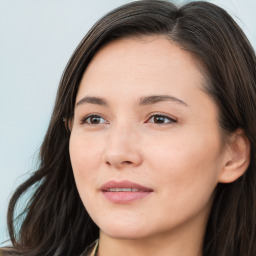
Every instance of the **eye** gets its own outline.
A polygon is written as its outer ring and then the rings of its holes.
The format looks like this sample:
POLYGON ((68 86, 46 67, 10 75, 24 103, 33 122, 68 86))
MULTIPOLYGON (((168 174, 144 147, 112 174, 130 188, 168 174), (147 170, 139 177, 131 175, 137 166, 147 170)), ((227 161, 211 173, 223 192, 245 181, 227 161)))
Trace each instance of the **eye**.
POLYGON ((93 125, 102 124, 110 123, 102 117, 98 115, 90 115, 88 116, 87 116, 83 119, 82 119, 81 123, 84 124, 84 123, 93 125))
POLYGON ((175 119, 165 115, 159 114, 153 114, 155 115, 151 115, 149 119, 146 121, 150 123, 160 124, 175 123, 178 121, 176 120, 175 119))

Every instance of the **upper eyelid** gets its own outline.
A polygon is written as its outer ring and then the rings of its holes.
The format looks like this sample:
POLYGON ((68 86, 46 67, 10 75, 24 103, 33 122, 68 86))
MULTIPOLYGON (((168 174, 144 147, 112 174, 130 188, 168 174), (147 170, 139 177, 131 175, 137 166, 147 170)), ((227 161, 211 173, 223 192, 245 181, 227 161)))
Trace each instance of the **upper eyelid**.
POLYGON ((178 120, 178 118, 172 115, 159 112, 154 112, 150 114, 149 114, 147 118, 147 120, 148 120, 154 116, 159 115, 160 116, 164 116, 162 117, 168 118, 172 120, 177 122, 178 120))

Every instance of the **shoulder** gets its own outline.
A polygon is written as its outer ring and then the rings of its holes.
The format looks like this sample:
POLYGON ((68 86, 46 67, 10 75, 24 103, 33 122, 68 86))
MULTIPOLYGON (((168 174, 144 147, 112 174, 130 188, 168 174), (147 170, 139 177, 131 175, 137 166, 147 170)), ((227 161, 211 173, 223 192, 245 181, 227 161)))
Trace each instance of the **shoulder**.
POLYGON ((18 255, 16 251, 12 248, 0 248, 0 256, 13 256, 18 255))

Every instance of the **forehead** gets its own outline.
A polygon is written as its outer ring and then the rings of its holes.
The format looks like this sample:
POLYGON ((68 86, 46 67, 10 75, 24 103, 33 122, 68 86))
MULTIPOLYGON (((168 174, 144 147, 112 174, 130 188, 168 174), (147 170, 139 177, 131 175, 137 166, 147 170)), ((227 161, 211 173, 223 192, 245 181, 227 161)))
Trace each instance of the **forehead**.
POLYGON ((127 68, 132 68, 125 71, 130 73, 136 69, 140 72, 147 71, 146 67, 150 68, 154 67, 155 71, 154 73, 160 73, 161 70, 166 71, 175 67, 178 70, 187 68, 187 72, 192 71, 192 66, 194 70, 198 71, 198 61, 188 52, 180 48, 178 44, 170 40, 165 36, 154 35, 139 37, 131 38, 122 38, 111 42, 104 46, 96 53, 86 70, 84 75, 88 75, 92 71, 97 71, 97 69, 109 72, 114 67, 119 66, 119 70, 127 68))
POLYGON ((132 95, 137 94, 153 93, 157 90, 159 94, 165 94, 171 91, 178 94, 180 89, 186 89, 190 86, 202 87, 206 83, 203 75, 199 68, 197 60, 189 53, 183 50, 175 43, 169 40, 164 36, 145 36, 138 38, 124 38, 113 41, 103 47, 97 52, 85 71, 81 81, 77 99, 82 94, 92 93, 100 95, 115 92, 122 94, 126 91, 126 97, 130 92, 132 95))

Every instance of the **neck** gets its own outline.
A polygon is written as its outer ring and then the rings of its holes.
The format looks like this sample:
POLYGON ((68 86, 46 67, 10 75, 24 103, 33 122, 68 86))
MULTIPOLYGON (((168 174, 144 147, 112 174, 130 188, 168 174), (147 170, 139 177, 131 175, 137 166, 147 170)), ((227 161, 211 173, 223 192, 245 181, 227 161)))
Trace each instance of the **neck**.
POLYGON ((186 230, 181 229, 171 232, 162 233, 153 237, 140 238, 132 239, 114 238, 108 235, 101 231, 100 234, 98 256, 118 256, 123 255, 142 256, 146 255, 147 256, 178 256, 202 256, 203 242, 205 230, 205 226, 201 229, 193 230, 193 232, 186 230))

